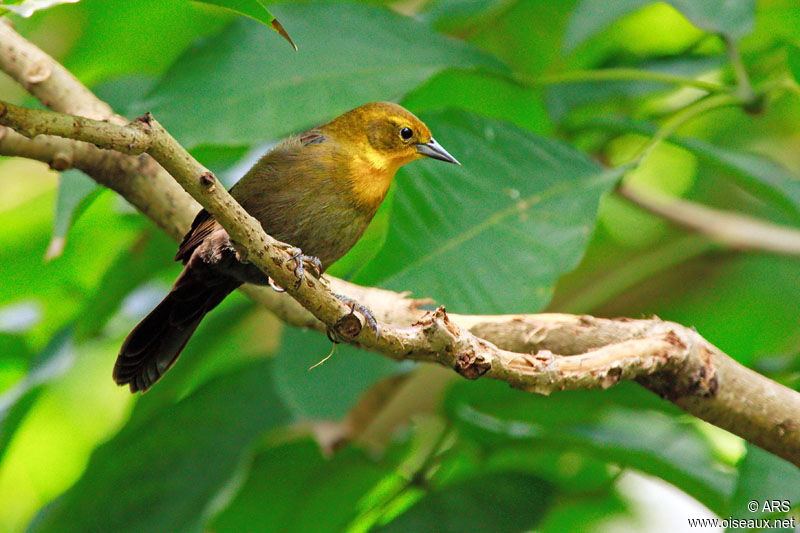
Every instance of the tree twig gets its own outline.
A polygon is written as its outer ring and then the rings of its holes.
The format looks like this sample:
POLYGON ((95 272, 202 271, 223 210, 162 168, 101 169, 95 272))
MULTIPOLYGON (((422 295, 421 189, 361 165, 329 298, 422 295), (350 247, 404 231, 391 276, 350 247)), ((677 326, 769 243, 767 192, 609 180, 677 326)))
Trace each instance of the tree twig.
POLYGON ((605 81, 631 81, 659 83, 696 88, 711 93, 720 93, 729 92, 730 88, 721 84, 702 80, 690 77, 655 71, 631 68, 608 68, 597 70, 581 70, 569 71, 532 78, 525 77, 521 80, 527 84, 538 86, 605 81))
MULTIPOLYGON (((390 291, 360 287, 331 278, 331 286, 368 306, 382 322, 382 338, 377 341, 371 331, 362 331, 352 339, 360 345, 394 358, 437 363, 452 368, 467 378, 486 377, 503 380, 517 388, 543 393, 565 389, 607 387, 625 379, 633 379, 693 414, 730 431, 800 466, 800 395, 736 363, 690 328, 658 320, 608 320, 585 316, 543 314, 539 315, 488 316, 447 315, 442 307, 431 313, 419 309, 420 302, 390 291)), ((113 121, 97 123, 2 104, 0 123, 26 133, 59 133, 106 147, 121 147, 131 154, 143 149, 161 163, 191 194, 205 206, 247 252, 251 261, 287 288, 303 307, 284 296, 250 286, 244 289, 288 322, 321 330, 338 324, 348 312, 323 284, 309 278, 297 288, 281 244, 271 238, 219 185, 215 178, 189 155, 160 125, 149 117, 112 129, 113 121)), ((0 154, 28 155, 51 163, 58 152, 72 149, 71 163, 119 192, 177 239, 196 210, 195 203, 176 193, 177 186, 145 156, 122 155, 79 142, 35 136, 32 140, 8 131, 0 141, 0 154), (150 206, 165 194, 172 194, 176 202, 171 208, 150 206), (118 182, 136 176, 144 177, 134 186, 121 186, 118 182), (103 166, 103 158, 114 163, 103 166)), ((95 98, 79 91, 48 92, 68 98, 95 98)), ((57 84, 72 85, 78 81, 62 77, 57 84)), ((1 32, 0 40, 23 38, 1 32)), ((16 77, 27 70, 22 66, 9 73, 16 77)), ((47 101, 52 109, 65 105, 47 101)), ((0 56, 7 49, 0 45, 0 56)))
POLYGON ((666 195, 644 187, 623 183, 617 189, 617 193, 635 204, 680 226, 694 230, 730 247, 742 249, 758 250, 791 255, 800 255, 800 232, 793 228, 755 219, 741 214, 723 211, 678 198, 666 195))

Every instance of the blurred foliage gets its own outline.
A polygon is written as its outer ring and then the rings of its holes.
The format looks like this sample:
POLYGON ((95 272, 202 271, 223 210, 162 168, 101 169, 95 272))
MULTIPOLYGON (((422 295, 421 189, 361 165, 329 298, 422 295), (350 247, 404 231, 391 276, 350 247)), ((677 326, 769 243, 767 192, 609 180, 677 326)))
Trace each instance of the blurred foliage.
MULTIPOLYGON (((274 13, 299 48, 296 53, 263 24, 195 1, 84 0, 39 10, 29 18, 13 18, 18 31, 50 52, 124 115, 150 110, 206 165, 235 179, 269 142, 371 100, 397 100, 422 117, 463 167, 418 162, 404 168, 363 240, 330 271, 355 281, 414 292, 464 312, 566 311, 611 316, 657 316, 692 326, 736 359, 795 389, 800 385, 800 263, 794 258, 731 249, 673 226, 608 193, 620 179, 721 209, 795 227, 800 217, 800 11, 793 0, 622 0, 411 0, 399 2, 211 2, 270 24, 274 13), (654 138, 663 138, 636 168, 628 166, 654 138), (756 97, 741 86, 744 71, 756 97)), ((692 418, 635 385, 538 397, 491 382, 464 382, 428 367, 395 362, 328 341, 316 333, 288 330, 241 295, 234 295, 205 320, 178 363, 152 391, 134 399, 109 377, 122 338, 165 292, 179 270, 171 261, 175 245, 126 203, 72 170, 56 176, 33 163, 4 158, 0 162, 0 511, 0 531, 68 531, 598 531, 614 518, 642 531, 616 481, 623 470, 640 472, 675 487, 721 517, 753 518, 748 500, 783 499, 800 504, 800 474, 794 466, 692 418)), ((7 80, 0 80, 4 98, 31 101, 7 80)))

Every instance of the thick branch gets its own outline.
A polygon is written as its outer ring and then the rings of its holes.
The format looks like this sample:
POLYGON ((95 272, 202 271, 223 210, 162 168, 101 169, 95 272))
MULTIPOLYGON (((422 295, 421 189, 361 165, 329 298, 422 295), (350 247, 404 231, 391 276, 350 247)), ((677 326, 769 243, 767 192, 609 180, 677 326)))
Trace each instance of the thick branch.
MULTIPOLYGON (((609 320, 569 315, 462 316, 446 314, 443 308, 427 313, 419 309, 419 302, 389 291, 359 287, 332 278, 331 286, 368 306, 383 323, 380 341, 368 330, 353 337, 359 344, 394 358, 433 362, 453 368, 469 379, 483 376, 504 380, 512 386, 541 393, 572 388, 608 387, 623 379, 634 379, 684 409, 800 465, 800 395, 739 365, 692 330, 679 325, 657 320, 609 320)), ((187 153, 156 121, 146 119, 114 129, 108 124, 60 117, 47 127, 48 115, 30 114, 20 108, 5 105, 0 122, 27 133, 60 133, 108 147, 120 147, 120 139, 132 140, 122 148, 127 152, 146 150, 210 211, 249 255, 249 259, 287 288, 303 307, 281 295, 250 286, 244 289, 292 324, 324 330, 323 322, 334 327, 352 325, 352 317, 323 284, 309 278, 299 287, 293 286, 293 264, 287 264, 284 248, 272 238, 217 183, 216 179, 187 153)), ((71 163, 121 194, 178 239, 197 207, 148 156, 130 156, 99 149, 85 143, 39 136, 31 140, 9 131, 0 140, 0 153, 32 157, 52 163, 58 153, 71 151, 71 163), (166 194, 172 198, 168 206, 151 207, 166 194), (118 183, 139 176, 135 187, 118 183)), ((95 99, 78 90, 48 91, 47 95, 66 94, 65 98, 95 99)), ((56 85, 73 86, 78 80, 63 78, 56 85)), ((0 60, 0 67, 16 77, 23 67, 12 72, 0 60)), ((7 36, 0 31, 0 46, 7 36)), ((48 101, 55 110, 60 106, 48 101)))

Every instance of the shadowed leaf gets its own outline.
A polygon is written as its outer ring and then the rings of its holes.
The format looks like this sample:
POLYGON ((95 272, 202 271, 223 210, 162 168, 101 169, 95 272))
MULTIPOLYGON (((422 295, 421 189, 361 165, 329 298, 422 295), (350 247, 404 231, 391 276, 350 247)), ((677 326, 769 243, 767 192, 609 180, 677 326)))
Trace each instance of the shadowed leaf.
POLYGON ((519 393, 501 384, 487 381, 477 385, 461 383, 455 386, 446 402, 446 408, 453 418, 474 436, 493 448, 506 444, 527 442, 534 448, 544 445, 550 448, 579 450, 592 457, 636 469, 658 477, 678 487, 699 500, 716 512, 722 512, 733 490, 733 478, 715 458, 707 441, 693 426, 675 419, 676 408, 633 384, 626 383, 607 390, 575 391, 561 392, 550 397, 519 393))
POLYGON ((356 515, 364 497, 387 472, 391 465, 371 460, 363 453, 354 449, 339 450, 331 459, 323 457, 316 443, 309 438, 280 444, 262 451, 255 458, 247 480, 231 504, 212 523, 212 530, 219 533, 236 533, 242 531, 332 533, 346 530, 348 524, 356 515))
POLYGON ((431 491, 399 516, 385 526, 373 530, 380 532, 451 532, 455 533, 488 531, 513 533, 532 530, 542 518, 550 503, 553 487, 547 482, 535 476, 517 473, 487 474, 455 485, 431 491))
POLYGON ((174 532, 199 530, 205 519, 204 511, 235 472, 247 447, 258 434, 288 421, 290 415, 270 385, 271 362, 260 361, 217 378, 174 405, 166 407, 149 419, 131 421, 109 441, 95 450, 81 479, 61 497, 42 510, 30 527, 31 531, 83 532, 88 531, 174 532))

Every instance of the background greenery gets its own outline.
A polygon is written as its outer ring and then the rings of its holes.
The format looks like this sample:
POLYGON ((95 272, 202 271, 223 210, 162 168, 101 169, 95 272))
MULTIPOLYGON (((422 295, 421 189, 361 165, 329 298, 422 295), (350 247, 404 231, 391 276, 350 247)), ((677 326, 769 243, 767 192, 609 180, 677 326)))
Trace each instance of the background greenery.
MULTIPOLYGON (((470 0, 286 3, 215 1, 269 22, 276 15, 300 49, 297 53, 263 23, 206 5, 174 0, 81 0, 14 19, 18 31, 57 57, 97 94, 130 118, 148 109, 205 164, 231 183, 269 142, 372 100, 396 100, 421 116, 463 167, 422 161, 405 167, 365 239, 330 271, 358 282, 414 292, 461 312, 578 312, 609 316, 657 316, 689 325, 739 361, 797 389, 800 336, 797 259, 735 250, 682 231, 608 193, 658 126, 705 94, 689 84, 654 83, 648 74, 670 73, 733 89, 736 81, 724 40, 739 43, 742 61, 756 88, 770 91, 759 105, 722 107, 692 119, 622 179, 698 202, 792 226, 800 221, 800 97, 791 73, 800 70, 800 12, 794 0, 615 0, 470 0), (625 79, 597 81, 585 70, 635 68, 625 79)), ((117 197, 74 170, 59 175, 34 163, 3 158, 0 162, 0 502, 0 531, 66 531, 442 531, 603 531, 611 520, 631 513, 630 500, 620 492, 620 474, 632 470, 662 479, 723 517, 756 518, 745 507, 750 499, 800 499, 800 475, 794 466, 690 417, 634 385, 540 398, 490 381, 465 382, 441 369, 401 364, 339 345, 324 365, 307 370, 332 350, 323 335, 288 329, 237 294, 207 318, 174 369, 148 394, 133 398, 109 377, 122 338, 163 294, 177 274, 173 243, 117 197)), ((23 91, 5 77, 0 82, 3 97, 30 104, 23 91)))

